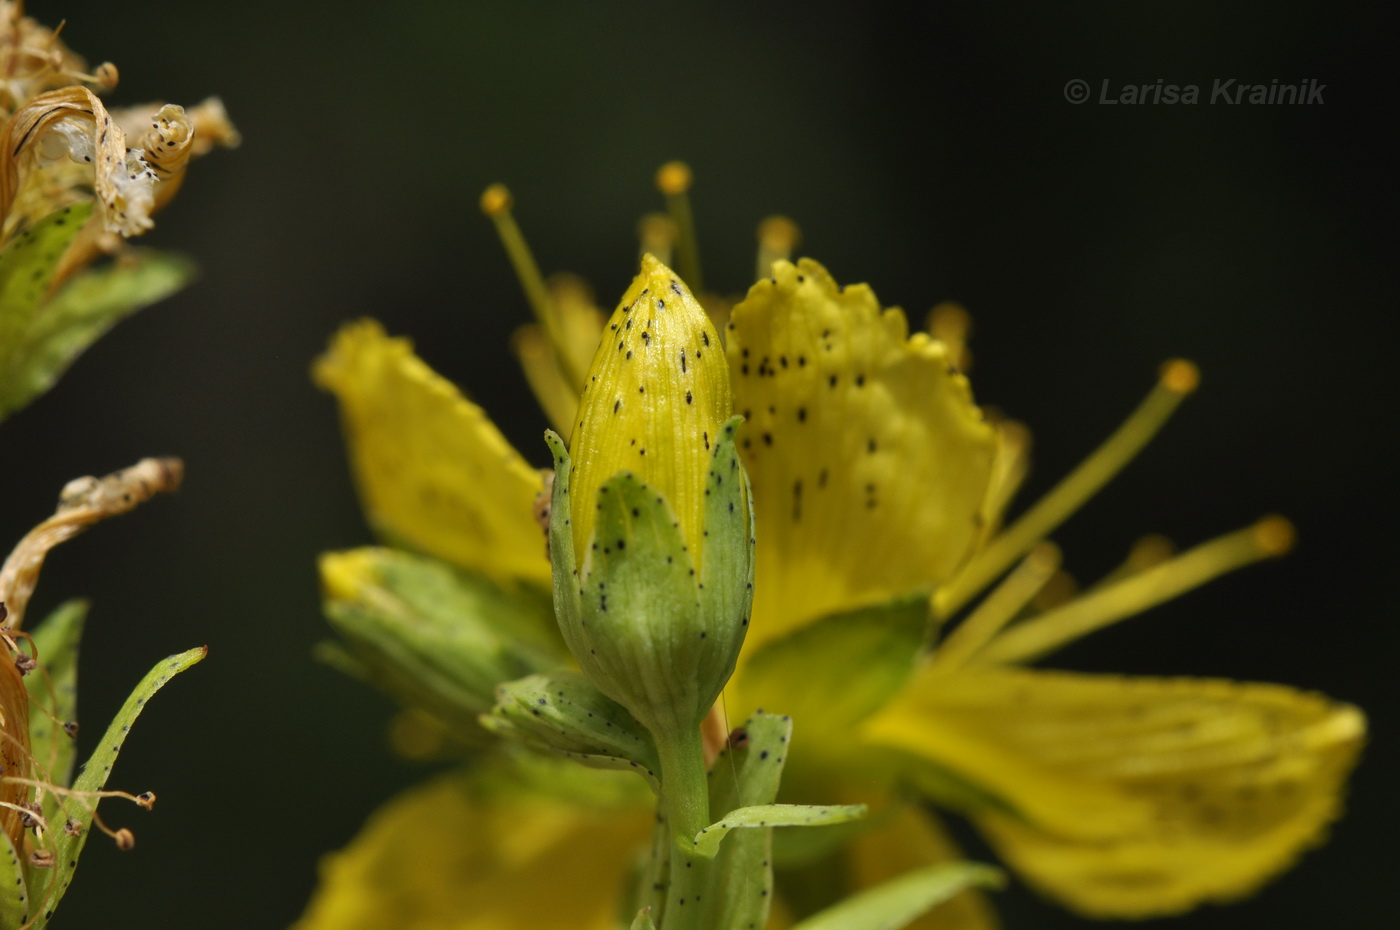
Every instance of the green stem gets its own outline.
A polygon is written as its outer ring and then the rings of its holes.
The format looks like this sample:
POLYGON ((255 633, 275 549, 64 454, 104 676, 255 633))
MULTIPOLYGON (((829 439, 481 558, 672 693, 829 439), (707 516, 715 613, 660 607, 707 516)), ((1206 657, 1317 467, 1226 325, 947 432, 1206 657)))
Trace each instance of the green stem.
POLYGON ((702 741, 698 727, 683 731, 678 737, 658 739, 658 750, 661 772, 662 799, 674 844, 666 904, 660 925, 663 930, 700 930, 703 910, 701 896, 707 884, 711 860, 697 854, 694 849, 694 837, 709 824, 708 786, 704 763, 702 741))

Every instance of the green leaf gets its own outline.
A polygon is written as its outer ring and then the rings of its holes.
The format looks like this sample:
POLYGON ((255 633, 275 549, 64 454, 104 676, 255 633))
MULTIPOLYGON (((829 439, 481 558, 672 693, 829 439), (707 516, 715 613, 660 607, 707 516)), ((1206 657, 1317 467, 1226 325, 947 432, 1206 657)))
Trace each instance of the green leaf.
POLYGON ((75 797, 61 797, 58 817, 50 821, 50 836, 54 843, 54 864, 52 868, 30 871, 31 886, 44 903, 45 913, 36 919, 33 930, 41 930, 71 883, 78 859, 86 842, 96 806, 80 799, 83 795, 103 790, 113 765, 133 723, 140 714, 148 700, 172 678, 202 660, 207 653, 207 647, 200 647, 163 659, 141 681, 126 700, 72 786, 75 797))
POLYGON ((1002 873, 995 868, 977 863, 952 863, 938 865, 914 871, 851 897, 797 924, 792 930, 898 930, 959 893, 971 887, 1000 887, 1003 881, 1002 873))
POLYGON ((431 558, 388 549, 366 548, 322 555, 320 566, 325 593, 324 611, 344 642, 322 645, 317 656, 377 687, 404 704, 422 708, 469 737, 477 715, 492 708, 497 685, 558 665, 563 656, 544 594, 526 586, 505 589, 483 577, 462 571, 431 558))
POLYGON ((722 841, 731 830, 791 826, 821 826, 848 822, 865 816, 868 808, 864 805, 813 805, 768 804, 738 808, 710 826, 701 830, 694 839, 695 848, 700 855, 713 856, 719 849, 722 841))
POLYGON ((64 253, 91 214, 92 203, 77 203, 51 214, 14 236, 0 252, 0 372, 9 373, 16 353, 26 343, 37 312, 44 300, 64 253))
POLYGON ((651 916, 651 908, 647 907, 638 912, 631 925, 631 930, 656 930, 656 926, 651 916))
POLYGON ((75 359, 121 319, 184 288, 196 274, 193 264, 183 257, 158 252, 134 251, 103 267, 78 274, 45 302, 0 373, 0 417, 7 416, 49 390, 75 359))
POLYGON ((636 771, 656 787, 659 762, 649 733, 624 708, 601 693, 584 676, 570 671, 530 676, 498 686, 496 706, 479 720, 486 729, 538 749, 560 753, 592 767, 636 771))
POLYGON ((781 639, 765 644, 747 661, 742 678, 743 698, 747 705, 781 710, 802 722, 804 752, 830 748, 845 754, 852 728, 884 704, 905 684, 914 668, 923 643, 928 615, 927 597, 919 596, 827 616, 781 639))
POLYGON ((8 835, 0 832, 0 928, 19 927, 28 920, 30 907, 29 890, 27 878, 28 870, 21 856, 16 850, 8 835))
MULTIPOLYGON (((62 724, 76 721, 77 694, 76 690, 79 644, 89 605, 86 600, 71 600, 53 611, 33 632, 33 643, 43 668, 24 678, 30 701, 30 730, 31 752, 38 769, 39 777, 56 785, 67 785, 71 779, 76 747, 74 738, 62 728, 62 724)), ((45 799, 45 817, 50 818, 58 805, 56 799, 51 795, 45 799)))
MULTIPOLYGON (((759 712, 749 718, 718 756, 710 770, 710 814, 721 817, 747 805, 770 804, 776 799, 792 733, 792 719, 759 712)), ((716 854, 704 898, 707 910, 703 926, 725 928, 766 927, 772 902, 772 830, 745 830, 729 838, 716 854)))

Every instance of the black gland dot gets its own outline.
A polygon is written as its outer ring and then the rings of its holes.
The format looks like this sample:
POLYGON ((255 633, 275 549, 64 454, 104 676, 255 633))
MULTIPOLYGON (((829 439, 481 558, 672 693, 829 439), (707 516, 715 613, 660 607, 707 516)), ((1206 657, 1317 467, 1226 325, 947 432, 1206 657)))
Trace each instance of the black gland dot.
POLYGON ((687 390, 686 395, 686 404, 693 404, 693 397, 691 391, 687 390))

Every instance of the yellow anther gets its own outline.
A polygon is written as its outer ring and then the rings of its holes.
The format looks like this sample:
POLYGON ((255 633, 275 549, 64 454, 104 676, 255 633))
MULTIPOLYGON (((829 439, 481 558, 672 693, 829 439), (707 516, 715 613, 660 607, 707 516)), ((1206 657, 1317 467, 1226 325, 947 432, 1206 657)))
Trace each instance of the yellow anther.
POLYGON ((678 232, 675 221, 668 215, 661 213, 648 213, 639 220, 637 230, 640 247, 640 255, 651 254, 664 264, 671 263, 674 245, 678 236, 678 232))
POLYGON ((1159 534, 1150 534, 1142 537, 1133 544, 1126 561, 1126 566, 1132 571, 1141 571, 1166 561, 1176 554, 1176 547, 1169 538, 1159 534))
POLYGON ((485 189, 480 198, 480 206, 483 213, 487 216, 493 218, 510 211, 513 206, 513 198, 508 188, 502 184, 492 184, 485 189))
POLYGON ((800 241, 800 231, 796 223, 784 216, 774 215, 763 220, 758 226, 757 237, 759 246, 756 273, 759 278, 771 276, 773 263, 780 260, 786 261, 791 260, 793 253, 800 241))
POLYGON ((492 184, 483 192, 480 202, 481 210, 494 222, 499 237, 516 272, 522 288, 531 307, 548 340, 550 348, 567 383, 576 391, 582 387, 582 371, 569 357, 555 304, 538 266, 511 212, 514 198, 503 184, 492 184))
POLYGON ((759 225, 757 232, 759 242, 773 249, 791 252, 800 241, 800 230, 796 223, 786 216, 775 215, 765 218, 759 225))
POLYGON ((1053 609, 1074 599, 1080 593, 1080 585, 1075 576, 1063 569, 1055 572, 1031 600, 1030 607, 1036 611, 1041 612, 1053 609))
POLYGON ((1296 542, 1296 529, 1290 520, 1278 515, 1270 515, 1261 519, 1254 527, 1254 533, 1257 545, 1263 554, 1270 557, 1281 556, 1291 551, 1296 542))
POLYGON ((930 334, 947 346, 949 360, 961 371, 968 371, 971 366, 971 355, 966 344, 972 329, 972 320, 970 314, 962 305, 955 302, 947 301, 937 304, 929 313, 926 325, 930 334))
POLYGON ((1196 390, 1200 381, 1200 372, 1198 367, 1192 362, 1182 359, 1174 359, 1167 362, 1162 366, 1160 374, 1162 385, 1169 390, 1180 395, 1186 395, 1196 390))
POLYGON ((677 270, 695 294, 701 292, 703 287, 698 252, 698 245, 688 193, 693 177, 690 167, 682 161, 672 161, 661 166, 656 175, 657 188, 666 196, 668 214, 674 223, 676 231, 674 244, 677 270))
POLYGON ((693 175, 691 169, 685 162, 677 160, 668 162, 661 166, 656 175, 656 184, 660 192, 668 196, 680 194, 687 192, 693 181, 693 175))

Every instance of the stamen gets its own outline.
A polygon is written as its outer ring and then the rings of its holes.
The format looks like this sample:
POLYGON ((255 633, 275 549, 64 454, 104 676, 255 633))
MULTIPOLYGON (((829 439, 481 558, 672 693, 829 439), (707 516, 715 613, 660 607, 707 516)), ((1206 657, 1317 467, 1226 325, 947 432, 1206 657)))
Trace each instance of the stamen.
POLYGON ((1073 574, 1062 569, 1055 572, 1042 588, 1031 600, 1027 611, 1023 611, 1023 615, 1029 613, 1038 614, 1058 607, 1070 601, 1080 594, 1080 585, 1073 574))
POLYGON ((537 264, 512 214, 513 199, 508 189, 503 184, 494 184, 486 188, 479 203, 483 213, 492 220, 533 312, 548 338, 554 357, 566 379, 577 390, 583 386, 583 373, 572 364, 566 351, 556 310, 548 288, 537 264))
POLYGON ((1046 542, 1038 545, 948 637, 933 653, 933 665, 941 670, 948 671, 958 668, 990 642, 1026 605, 1056 572, 1061 560, 1060 549, 1052 543, 1046 542))
POLYGON ((954 613, 1012 563, 1056 528, 1123 468, 1162 427, 1184 398, 1195 389, 1199 381, 1199 371, 1192 362, 1172 359, 1163 366, 1159 381, 1143 402, 1113 434, 1081 464, 1017 521, 977 554, 953 581, 934 595, 934 609, 937 616, 946 617, 954 613))
POLYGON ((758 226, 757 235, 759 245, 756 270, 756 280, 771 276, 773 263, 780 260, 790 261, 793 253, 801 239, 800 230, 796 223, 787 217, 775 214, 763 220, 758 226))
POLYGON ((967 340, 971 333, 972 325, 971 316, 963 306, 955 302, 945 301, 933 307, 929 314, 926 325, 931 335, 945 344, 947 348, 948 358, 958 370, 965 373, 971 369, 972 359, 971 353, 967 346, 967 340))
POLYGON ((678 235, 676 225, 669 215, 661 213, 648 213, 639 220, 637 231, 640 245, 640 256, 651 254, 664 264, 669 265, 673 263, 673 250, 678 235))
POLYGON ((1012 420, 995 421, 996 443, 991 473, 981 512, 983 525, 982 538, 987 539, 1000 530, 1002 517, 1012 498, 1021 485, 1029 471, 1031 434, 1023 424, 1012 420))
POLYGON ((672 161, 661 166, 656 175, 656 186, 666 196, 668 212, 676 227, 676 269, 694 294, 702 291, 702 283, 697 241, 688 191, 693 181, 691 169, 685 162, 672 161))
POLYGON ((1052 610, 1002 634, 975 657, 977 662, 1018 663, 1033 661, 1089 633, 1178 596, 1228 572, 1261 560, 1284 555, 1292 546, 1296 535, 1291 524, 1280 516, 1268 516, 1251 526, 1195 547, 1181 555, 1052 610))

